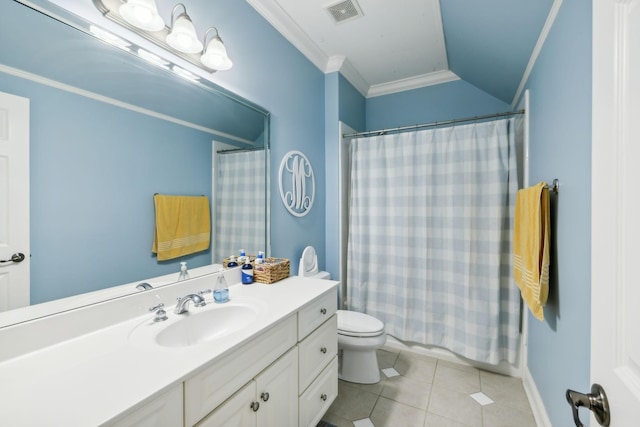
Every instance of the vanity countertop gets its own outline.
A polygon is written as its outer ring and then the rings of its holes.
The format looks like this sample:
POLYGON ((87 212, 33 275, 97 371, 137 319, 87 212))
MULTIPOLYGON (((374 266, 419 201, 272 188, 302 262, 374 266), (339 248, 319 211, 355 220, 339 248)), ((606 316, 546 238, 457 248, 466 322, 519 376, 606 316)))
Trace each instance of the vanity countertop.
MULTIPOLYGON (((295 312, 319 296, 335 290, 339 282, 305 278, 292 277, 270 285, 255 283, 249 286, 238 284, 230 286, 230 300, 258 300, 265 308, 252 323, 233 333, 210 342, 191 347, 169 348, 136 342, 130 339, 130 333, 136 326, 152 323, 153 314, 145 312, 139 316, 8 360, 0 364, 0 424, 15 426, 98 426, 108 423, 119 415, 150 401, 168 388, 183 381, 197 370, 241 345, 295 312)), ((45 322, 39 333, 48 334, 45 322)), ((168 316, 176 316, 168 307, 168 316)), ((199 308, 191 306, 190 310, 195 313, 199 308)), ((210 293, 207 302, 212 304, 210 293)), ((86 315, 91 316, 92 311, 88 310, 86 315)), ((1 345, 12 345, 6 341, 1 345)))

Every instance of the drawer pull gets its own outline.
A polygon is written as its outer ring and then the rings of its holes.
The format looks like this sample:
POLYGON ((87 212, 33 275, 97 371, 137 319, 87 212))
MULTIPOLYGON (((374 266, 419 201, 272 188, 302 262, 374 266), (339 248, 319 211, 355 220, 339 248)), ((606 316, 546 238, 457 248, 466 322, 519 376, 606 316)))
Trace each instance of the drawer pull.
POLYGON ((257 412, 259 409, 259 402, 252 402, 250 406, 251 409, 255 412, 257 412))
POLYGON ((269 400, 269 394, 268 392, 264 392, 262 393, 261 394, 261 399, 265 402, 269 400))
POLYGON ((322 399, 320 400, 326 401, 327 399, 327 395, 323 393, 320 397, 322 399))
POLYGON ((325 315, 327 312, 326 308, 321 308, 320 310, 321 314, 325 315))
POLYGON ((326 354, 327 350, 327 348, 325 347, 323 347, 319 350, 324 354, 326 354))

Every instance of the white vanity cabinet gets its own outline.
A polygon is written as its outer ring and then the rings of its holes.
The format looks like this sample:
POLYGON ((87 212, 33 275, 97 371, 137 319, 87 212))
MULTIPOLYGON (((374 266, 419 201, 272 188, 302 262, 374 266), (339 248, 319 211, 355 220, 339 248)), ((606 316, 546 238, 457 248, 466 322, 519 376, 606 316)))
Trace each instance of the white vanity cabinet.
POLYGON ((216 409, 198 424, 197 427, 258 427, 281 426, 296 426, 298 421, 298 381, 297 377, 298 369, 298 348, 294 347, 216 409))
POLYGON ((185 389, 185 426, 193 426, 254 378, 283 354, 296 345, 296 318, 295 314, 281 321, 261 335, 235 349, 219 359, 184 382, 185 389))
POLYGON ((335 292, 326 292, 301 308, 295 315, 290 316, 263 334, 223 357, 185 381, 185 427, 261 427, 284 426, 315 426, 337 395, 337 334, 336 297, 335 292))
POLYGON ((299 400, 299 417, 298 426, 303 427, 315 427, 337 396, 338 390, 337 337, 337 303, 335 294, 330 292, 308 304, 298 312, 299 382, 298 386, 299 400))
POLYGON ((159 301, 170 301, 208 287, 212 276, 203 276, 163 287, 152 292, 140 293, 10 328, 0 328, 0 343, 19 338, 28 342, 24 348, 38 349, 8 355, 0 351, 0 391, 6 391, 0 401, 1 425, 33 427, 47 425, 138 427, 142 426, 183 427, 205 426, 258 427, 314 427, 337 396, 337 281, 291 277, 270 285, 257 284, 253 286, 231 285, 230 293, 238 305, 250 307, 254 318, 231 332, 189 345, 171 346, 157 341, 157 334, 176 325, 189 329, 194 327, 193 318, 205 333, 211 318, 198 313, 218 307, 190 308, 193 312, 166 323, 154 323, 147 309, 159 301), (83 329, 58 337, 54 346, 38 340, 51 329, 50 323, 72 329, 78 324, 83 324, 83 329), (47 365, 47 375, 41 375, 36 383, 24 380, 43 367, 47 365))

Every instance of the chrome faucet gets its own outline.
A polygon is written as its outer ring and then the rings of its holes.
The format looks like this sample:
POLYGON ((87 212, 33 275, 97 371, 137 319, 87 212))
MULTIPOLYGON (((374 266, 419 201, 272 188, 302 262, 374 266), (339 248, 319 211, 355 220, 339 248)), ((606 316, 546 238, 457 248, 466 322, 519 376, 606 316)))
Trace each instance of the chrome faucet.
POLYGON ((207 305, 204 299, 201 295, 195 294, 190 294, 183 297, 177 299, 177 303, 174 312, 176 314, 182 314, 188 311, 188 303, 192 300, 196 307, 201 307, 207 305))
POLYGON ((136 285, 136 289, 141 290, 146 290, 153 289, 153 288, 149 283, 143 282, 136 285))

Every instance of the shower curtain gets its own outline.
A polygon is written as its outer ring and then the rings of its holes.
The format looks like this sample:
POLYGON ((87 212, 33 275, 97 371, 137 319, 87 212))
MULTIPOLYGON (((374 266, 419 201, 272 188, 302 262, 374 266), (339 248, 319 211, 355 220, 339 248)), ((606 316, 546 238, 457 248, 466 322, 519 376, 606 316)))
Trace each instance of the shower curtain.
POLYGON ((347 304, 350 309, 370 314, 384 321, 387 333, 401 340, 443 347, 469 359, 492 364, 505 360, 513 364, 516 359, 519 333, 520 299, 511 274, 511 234, 517 182, 514 136, 514 118, 489 122, 356 139, 352 140, 350 148, 351 164, 348 246, 347 253, 347 304))
POLYGON ((238 255, 240 249, 245 249, 247 254, 255 254, 259 251, 266 251, 265 245, 266 239, 265 218, 266 212, 265 181, 265 150, 260 150, 224 153, 219 154, 216 166, 217 182, 215 193, 215 212, 216 216, 214 236, 214 259, 220 262, 231 255, 238 255))

